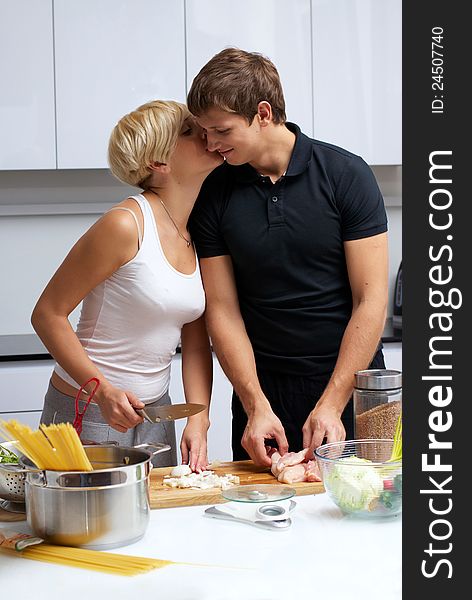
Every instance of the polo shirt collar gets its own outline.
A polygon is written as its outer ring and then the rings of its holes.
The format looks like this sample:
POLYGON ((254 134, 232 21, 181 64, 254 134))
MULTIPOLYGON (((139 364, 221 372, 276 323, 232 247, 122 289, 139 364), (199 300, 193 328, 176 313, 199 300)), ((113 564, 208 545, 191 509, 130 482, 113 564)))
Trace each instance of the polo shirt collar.
MULTIPOLYGON (((306 135, 302 133, 298 125, 290 122, 286 122, 287 128, 296 135, 295 144, 293 150, 285 176, 287 177, 301 175, 308 167, 312 157, 312 145, 310 140, 306 135)), ((233 167, 235 175, 239 181, 248 182, 256 181, 262 177, 250 164, 246 164, 233 167)))
POLYGON ((296 135, 296 140, 290 161, 286 172, 286 176, 294 176, 299 175, 305 171, 306 171, 312 158, 312 144, 310 138, 301 132, 300 128, 295 124, 287 121, 286 125, 289 130, 296 135))

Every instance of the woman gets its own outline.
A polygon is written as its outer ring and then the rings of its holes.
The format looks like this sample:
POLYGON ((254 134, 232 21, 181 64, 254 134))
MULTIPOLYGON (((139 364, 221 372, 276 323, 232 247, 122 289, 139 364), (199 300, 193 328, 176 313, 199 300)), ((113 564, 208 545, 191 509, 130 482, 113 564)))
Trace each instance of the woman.
MULTIPOLYGON (((175 430, 172 422, 155 424, 145 423, 134 409, 146 406, 171 404, 168 392, 172 357, 181 339, 184 390, 187 401, 207 405, 206 410, 189 418, 181 440, 182 461, 197 471, 208 465, 206 436, 209 425, 209 404, 212 374, 211 354, 203 316, 205 300, 197 258, 186 225, 203 180, 223 160, 218 153, 208 153, 202 132, 185 106, 175 102, 154 101, 144 105, 120 120, 111 134, 109 145, 109 162, 112 173, 123 182, 143 189, 142 193, 126 199, 108 211, 79 239, 45 288, 32 313, 32 325, 56 362, 45 400, 41 421, 47 423, 74 420, 76 395, 81 385, 95 376, 100 383, 83 419, 81 439, 97 442, 115 440, 124 447, 146 442, 170 443, 172 451, 156 455, 153 463, 160 465, 176 464, 175 430), (71 327, 68 316, 82 300, 83 305, 76 333, 71 327)), ((83 411, 87 397, 96 385, 92 381, 81 396, 79 410, 83 411)))

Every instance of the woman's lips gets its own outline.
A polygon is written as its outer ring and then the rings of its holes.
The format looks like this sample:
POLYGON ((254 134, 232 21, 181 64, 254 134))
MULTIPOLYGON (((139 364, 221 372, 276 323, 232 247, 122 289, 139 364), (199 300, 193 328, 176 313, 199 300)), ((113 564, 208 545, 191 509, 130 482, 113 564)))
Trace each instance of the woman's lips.
POLYGON ((219 150, 219 152, 225 159, 233 150, 233 149, 230 149, 226 150, 219 150))

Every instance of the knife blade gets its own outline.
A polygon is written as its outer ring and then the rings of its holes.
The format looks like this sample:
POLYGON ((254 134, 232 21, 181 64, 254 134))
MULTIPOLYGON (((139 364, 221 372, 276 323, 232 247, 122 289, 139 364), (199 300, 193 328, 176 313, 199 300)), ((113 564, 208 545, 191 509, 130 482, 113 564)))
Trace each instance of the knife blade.
POLYGON ((173 421, 179 419, 189 417, 202 411, 207 407, 204 405, 193 403, 181 403, 183 404, 168 405, 153 407, 146 407, 142 409, 135 409, 137 413, 141 415, 146 421, 153 423, 158 423, 162 421, 173 421))

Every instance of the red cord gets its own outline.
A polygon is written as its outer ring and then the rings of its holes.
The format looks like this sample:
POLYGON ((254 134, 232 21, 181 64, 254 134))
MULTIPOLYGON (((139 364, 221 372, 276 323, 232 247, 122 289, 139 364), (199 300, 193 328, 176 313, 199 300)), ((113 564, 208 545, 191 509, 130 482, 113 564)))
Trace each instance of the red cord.
POLYGON ((80 438, 82 431, 82 421, 89 404, 90 403, 100 384, 99 379, 95 377, 92 377, 86 382, 82 385, 77 394, 75 400, 75 418, 73 424, 73 426, 77 432, 80 438), (96 383, 94 388, 90 394, 86 402, 85 406, 82 412, 79 411, 79 403, 80 395, 82 391, 86 391, 85 388, 91 381, 96 383))

